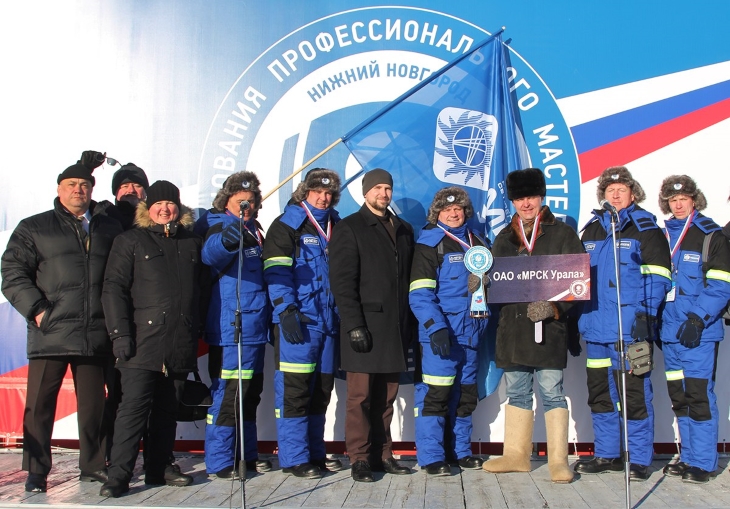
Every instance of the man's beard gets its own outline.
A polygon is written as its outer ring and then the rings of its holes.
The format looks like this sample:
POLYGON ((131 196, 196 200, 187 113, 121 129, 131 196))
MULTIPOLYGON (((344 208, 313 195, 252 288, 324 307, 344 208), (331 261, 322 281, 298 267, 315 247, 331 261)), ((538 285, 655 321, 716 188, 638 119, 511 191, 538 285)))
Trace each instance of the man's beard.
POLYGON ((383 204, 381 200, 374 199, 372 200, 368 200, 367 202, 372 208, 381 212, 386 212, 388 206, 390 202, 388 201, 389 202, 383 204))

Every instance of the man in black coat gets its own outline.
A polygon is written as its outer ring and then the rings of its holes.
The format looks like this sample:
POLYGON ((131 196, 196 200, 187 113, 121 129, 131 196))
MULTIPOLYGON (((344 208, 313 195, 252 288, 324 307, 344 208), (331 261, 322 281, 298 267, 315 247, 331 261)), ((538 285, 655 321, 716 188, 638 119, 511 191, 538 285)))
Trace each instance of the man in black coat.
POLYGON ((373 482, 371 470, 380 470, 394 474, 408 474, 411 470, 398 464, 392 456, 392 442, 390 428, 400 373, 406 370, 406 353, 415 331, 415 321, 410 311, 408 297, 411 264, 414 250, 414 235, 411 225, 393 215, 387 208, 392 198, 392 177, 386 170, 376 169, 365 174, 362 181, 365 203, 360 210, 344 219, 335 227, 330 245, 330 283, 340 315, 341 368, 347 372, 347 393, 345 432, 346 446, 352 465, 352 476, 356 481, 373 482))
POLYGON ((81 481, 105 481, 107 477, 101 438, 105 395, 104 388, 104 368, 111 354, 100 300, 103 277, 108 257, 114 238, 123 231, 119 222, 100 213, 91 197, 95 180, 92 173, 94 165, 86 165, 83 158, 58 176, 58 187, 53 209, 22 220, 11 236, 2 258, 2 291, 8 300, 28 321, 28 387, 24 416, 23 469, 29 472, 25 487, 28 492, 46 492, 46 476, 51 469, 51 439, 58 395, 67 368, 71 366, 77 398, 79 432, 81 481))
POLYGON ((125 232, 115 240, 106 270, 101 300, 121 379, 122 396, 116 419, 108 480, 99 491, 102 496, 118 497, 128 491, 143 432, 148 425, 148 438, 145 443, 148 452, 145 479, 147 485, 187 486, 192 483, 192 476, 181 473, 178 466, 168 464, 175 441, 177 409, 188 373, 197 370, 197 346, 203 312, 200 291, 208 271, 204 271, 201 259, 202 239, 187 229, 192 227, 193 219, 191 210, 181 205, 178 188, 168 181, 159 181, 148 188, 146 201, 138 205, 136 223, 138 227, 125 232))

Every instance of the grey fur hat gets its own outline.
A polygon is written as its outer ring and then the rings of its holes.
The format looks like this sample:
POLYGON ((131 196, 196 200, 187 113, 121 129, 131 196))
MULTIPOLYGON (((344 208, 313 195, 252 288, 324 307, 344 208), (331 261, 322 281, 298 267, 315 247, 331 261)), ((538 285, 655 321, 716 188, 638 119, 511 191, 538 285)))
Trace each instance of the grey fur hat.
POLYGON ((507 195, 509 200, 511 201, 532 196, 537 196, 546 197, 546 184, 543 172, 536 168, 526 168, 528 169, 516 170, 508 173, 506 179, 507 195))
POLYGON ((468 220, 473 214, 473 207, 469 196, 467 192, 461 188, 456 186, 440 189, 435 195, 428 211, 427 220, 430 224, 437 224, 439 213, 448 206, 455 205, 461 206, 464 210, 465 219, 468 220))
POLYGON ((615 183, 624 184, 630 188, 634 196, 634 200, 636 204, 643 202, 646 197, 644 190, 638 182, 634 180, 631 174, 627 168, 622 166, 617 166, 608 168, 602 172, 598 179, 597 196, 598 203, 605 199, 605 192, 608 186, 615 183))
POLYGON ((695 201, 695 210, 702 211, 707 207, 707 201, 705 196, 697 186, 695 181, 690 177, 686 175, 673 175, 664 179, 661 185, 659 196, 659 207, 664 214, 669 214, 671 211, 667 200, 676 195, 685 195, 690 197, 695 201))
POLYGON ((339 201, 341 192, 340 189, 341 185, 339 175, 335 172, 331 170, 323 168, 314 168, 307 173, 303 181, 299 183, 296 189, 292 194, 292 200, 296 203, 300 203, 306 200, 308 192, 311 190, 325 189, 332 193, 332 198, 330 207, 336 206, 339 201))
POLYGON ((241 191, 248 191, 254 193, 254 218, 261 207, 262 197, 259 180, 255 173, 248 171, 242 171, 230 175, 224 182, 222 187, 218 192, 212 204, 215 209, 220 210, 225 210, 230 197, 241 191))

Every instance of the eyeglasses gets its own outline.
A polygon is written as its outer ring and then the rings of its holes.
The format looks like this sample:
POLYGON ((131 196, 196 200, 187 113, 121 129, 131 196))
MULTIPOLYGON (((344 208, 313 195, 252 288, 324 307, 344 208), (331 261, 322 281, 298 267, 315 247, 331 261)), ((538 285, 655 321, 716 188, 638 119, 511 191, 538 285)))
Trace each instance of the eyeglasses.
POLYGON ((104 164, 104 161, 105 162, 111 166, 114 166, 118 164, 121 166, 121 163, 117 160, 108 156, 107 158, 105 153, 103 154, 99 152, 97 152, 94 156, 95 163, 96 162, 100 164, 98 165, 104 164))

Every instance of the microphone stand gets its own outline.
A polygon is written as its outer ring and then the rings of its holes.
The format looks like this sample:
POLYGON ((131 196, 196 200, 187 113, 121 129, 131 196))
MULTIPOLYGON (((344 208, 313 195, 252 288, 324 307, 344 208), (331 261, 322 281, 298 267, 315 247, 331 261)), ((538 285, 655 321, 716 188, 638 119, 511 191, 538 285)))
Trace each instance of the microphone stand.
POLYGON ((243 397, 242 364, 242 328, 241 291, 242 264, 243 262, 243 236, 244 230, 243 226, 244 206, 241 202, 239 213, 239 244, 237 253, 238 259, 236 290, 236 309, 234 313, 235 319, 234 324, 234 341, 237 346, 238 368, 238 396, 240 455, 238 468, 241 500, 241 508, 246 509, 245 492, 246 464, 244 454, 245 449, 244 442, 244 420, 243 397))
POLYGON ((623 442, 624 473, 626 504, 627 509, 631 509, 630 474, 630 459, 628 437, 627 406, 627 393, 626 384, 627 378, 625 345, 623 338, 622 315, 620 291, 621 286, 620 279, 618 240, 616 234, 616 224, 618 220, 618 213, 614 208, 608 209, 611 216, 611 226, 613 242, 614 265, 616 280, 617 307, 618 315, 618 341, 616 347, 619 353, 620 393, 621 404, 620 413, 622 420, 623 442))

